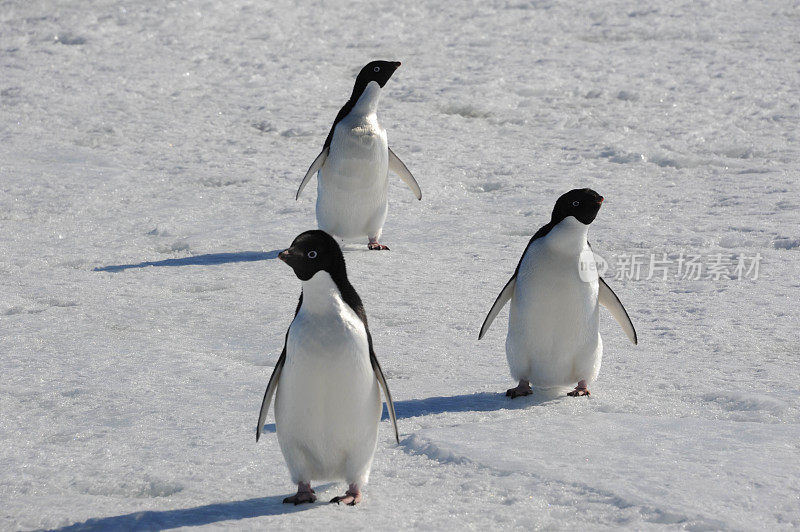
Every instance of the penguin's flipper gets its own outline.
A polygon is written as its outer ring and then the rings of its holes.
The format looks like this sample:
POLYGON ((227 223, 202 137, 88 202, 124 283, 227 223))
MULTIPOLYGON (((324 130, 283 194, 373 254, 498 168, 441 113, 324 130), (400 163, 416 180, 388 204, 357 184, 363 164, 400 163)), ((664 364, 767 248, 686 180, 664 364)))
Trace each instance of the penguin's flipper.
POLYGON ((514 275, 507 283, 499 295, 486 317, 479 334, 479 340, 483 337, 496 317, 505 305, 511 298, 514 292, 516 281, 516 275, 514 275))
POLYGON ((634 345, 638 345, 638 339, 637 334, 627 312, 617 296, 601 277, 599 277, 599 303, 607 308, 626 334, 627 336, 634 345))
POLYGON ((264 423, 266 419, 270 404, 277 388, 278 384, 286 358, 286 348, 285 346, 275 366, 264 395, 260 411, 256 433, 256 441, 258 441, 260 437, 264 423))
POLYGON ((296 200, 297 200, 310 179, 314 175, 321 169, 327 158, 329 151, 329 147, 325 147, 319 154, 313 162, 306 173, 300 185, 296 194, 296 200))
POLYGON ((416 180, 406 166, 390 148, 388 149, 389 159, 388 164, 389 170, 397 174, 412 191, 418 200, 422 200, 422 192, 416 180))
POLYGON ((382 370, 372 347, 370 337, 370 361, 379 384, 383 391, 386 401, 388 411, 393 425, 396 442, 399 444, 399 434, 395 410, 392 398, 382 370))

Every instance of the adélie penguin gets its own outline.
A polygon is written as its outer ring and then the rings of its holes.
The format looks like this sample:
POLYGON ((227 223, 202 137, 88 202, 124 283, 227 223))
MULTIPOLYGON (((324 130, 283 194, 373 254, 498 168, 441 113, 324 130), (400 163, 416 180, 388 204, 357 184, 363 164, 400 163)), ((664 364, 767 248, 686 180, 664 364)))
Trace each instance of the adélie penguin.
POLYGON ((532 393, 531 385, 542 388, 553 388, 577 385, 568 395, 573 396, 590 395, 588 385, 598 376, 602 357, 602 342, 599 332, 599 304, 607 307, 633 344, 638 344, 636 332, 626 311, 614 292, 596 271, 587 237, 589 225, 594 221, 604 199, 592 189, 573 189, 562 195, 555 204, 550 222, 539 229, 530 240, 511 279, 506 284, 487 315, 479 334, 481 339, 503 306, 511 300, 506 347, 507 360, 513 378, 520 382, 505 394, 512 398, 532 393))
POLYGON ((372 61, 362 68, 356 79, 351 96, 337 114, 321 151, 308 169, 297 191, 296 200, 314 174, 318 174, 318 192, 316 206, 316 216, 319 229, 346 240, 368 237, 368 249, 373 250, 384 250, 389 248, 379 243, 388 208, 387 192, 389 170, 397 174, 410 188, 419 201, 422 197, 420 187, 406 166, 388 146, 386 131, 379 122, 376 113, 382 89, 401 63, 388 61, 372 61))
POLYGON ((277 437, 293 482, 298 486, 297 494, 284 499, 284 503, 300 504, 317 500, 311 485, 311 480, 343 480, 350 484, 346 494, 330 501, 352 505, 361 501, 361 490, 368 480, 377 440, 377 432, 382 410, 379 387, 383 391, 396 438, 399 444, 395 410, 386 381, 375 354, 365 311, 360 298, 347 277, 344 258, 337 241, 319 229, 297 235, 290 247, 279 254, 279 258, 290 266, 302 283, 302 290, 293 320, 286 334, 284 347, 269 381, 261 406, 256 433, 258 442, 273 396, 275 397, 275 418, 277 437))

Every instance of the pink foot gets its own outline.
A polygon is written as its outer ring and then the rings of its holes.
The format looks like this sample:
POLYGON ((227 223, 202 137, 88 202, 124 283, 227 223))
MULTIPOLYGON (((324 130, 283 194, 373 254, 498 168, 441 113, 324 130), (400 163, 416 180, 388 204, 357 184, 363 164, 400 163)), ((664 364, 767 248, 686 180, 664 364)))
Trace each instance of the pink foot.
POLYGON ((362 499, 360 490, 356 484, 350 484, 349 488, 344 496, 337 496, 330 500, 330 503, 344 504, 354 506, 358 503, 360 503, 362 499))
POLYGON ((587 396, 591 395, 591 394, 588 388, 585 380, 581 380, 573 391, 567 393, 568 396, 576 397, 581 396, 587 396))
POLYGON ((376 241, 377 242, 372 242, 368 243, 368 249, 371 250, 388 250, 390 249, 386 246, 381 244, 376 241))
POLYGON ((518 386, 510 389, 506 391, 506 395, 512 399, 520 396, 525 396, 529 395, 533 393, 529 381, 525 380, 520 380, 518 386))
POLYGON ((304 482, 300 482, 298 485, 298 491, 294 496, 286 497, 283 501, 283 503, 293 503, 295 506, 303 503, 312 503, 317 500, 314 490, 310 488, 310 483, 304 482))

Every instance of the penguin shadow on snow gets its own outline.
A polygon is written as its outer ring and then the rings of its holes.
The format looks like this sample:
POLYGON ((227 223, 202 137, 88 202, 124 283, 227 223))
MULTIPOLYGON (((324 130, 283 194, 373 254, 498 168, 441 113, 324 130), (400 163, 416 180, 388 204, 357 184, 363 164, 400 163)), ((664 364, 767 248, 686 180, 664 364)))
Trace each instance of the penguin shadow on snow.
MULTIPOLYGON (((347 241, 337 240, 343 254, 356 254, 367 253, 370 255, 375 255, 375 253, 369 253, 375 250, 370 250, 362 244, 359 244, 347 241)), ((388 247, 385 251, 391 251, 388 247)))
MULTIPOLYGON (((562 398, 563 394, 551 391, 535 390, 533 394, 513 399, 506 397, 505 392, 483 392, 451 396, 440 396, 421 399, 413 399, 394 402, 397 418, 408 418, 446 413, 475 412, 489 412, 503 410, 518 410, 542 404, 562 398)), ((383 419, 386 419, 388 415, 384 404, 383 419)))
MULTIPOLYGON (((221 522, 301 512, 325 506, 320 504, 291 505, 282 503, 286 494, 217 503, 188 508, 154 511, 142 511, 116 516, 89 519, 82 522, 51 530, 50 532, 96 531, 117 530, 164 530, 182 527, 202 526, 221 522)), ((335 483, 330 483, 316 487, 318 491, 327 489, 335 483)))
MULTIPOLYGON (((533 394, 527 396, 510 399, 502 392, 483 392, 450 396, 439 396, 422 399, 413 399, 394 402, 397 420, 402 419, 447 413, 474 412, 489 412, 503 410, 518 410, 562 399, 567 396, 560 391, 534 390, 533 394)), ((263 432, 270 433, 276 433, 276 427, 274 423, 270 423, 263 426, 263 432)), ((389 420, 388 411, 384 403, 381 420, 389 420)))
POLYGON ((187 257, 167 259, 159 261, 149 261, 132 264, 111 265, 93 268, 93 271, 98 271, 117 272, 129 269, 151 267, 203 266, 216 265, 231 263, 259 261, 276 259, 283 249, 279 249, 266 252, 248 251, 240 252, 218 253, 196 255, 187 257))

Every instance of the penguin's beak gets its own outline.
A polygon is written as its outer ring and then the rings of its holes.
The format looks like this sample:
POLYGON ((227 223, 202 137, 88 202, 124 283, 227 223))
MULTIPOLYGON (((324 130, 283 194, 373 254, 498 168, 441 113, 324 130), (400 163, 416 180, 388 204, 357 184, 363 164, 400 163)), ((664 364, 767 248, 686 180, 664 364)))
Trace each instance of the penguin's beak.
POLYGON ((597 202, 598 204, 599 205, 603 203, 604 199, 604 197, 600 196, 597 202))
POLYGON ((287 262, 290 255, 290 253, 289 249, 286 249, 279 253, 278 258, 284 262, 287 262))
POLYGON ((401 62, 397 61, 393 63, 395 68, 396 69, 400 67, 401 66, 401 62))

